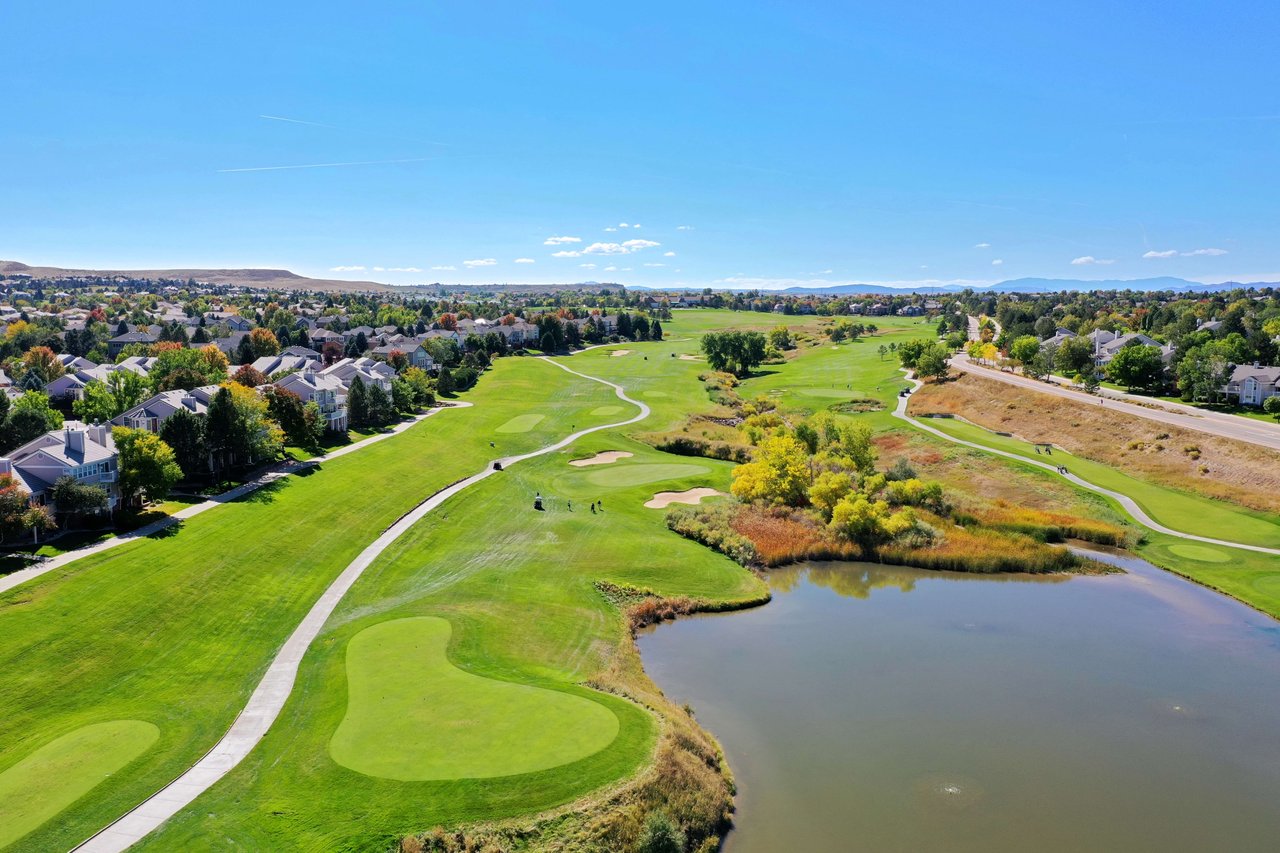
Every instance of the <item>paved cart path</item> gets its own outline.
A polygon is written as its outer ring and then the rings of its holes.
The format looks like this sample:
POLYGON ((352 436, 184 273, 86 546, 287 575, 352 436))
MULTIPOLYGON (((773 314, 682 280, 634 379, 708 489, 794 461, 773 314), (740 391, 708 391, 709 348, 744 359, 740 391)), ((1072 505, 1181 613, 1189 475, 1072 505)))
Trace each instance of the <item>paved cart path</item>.
POLYGON ((491 461, 480 472, 438 491, 385 530, 381 536, 360 553, 324 592, 278 652, 242 711, 223 738, 196 764, 164 788, 75 849, 95 853, 115 853, 126 850, 180 811, 232 770, 250 753, 276 720, 292 690, 302 658, 340 601, 371 563, 398 538, 445 501, 496 472, 493 462, 500 462, 505 467, 564 448, 585 435, 638 422, 651 414, 648 405, 628 397, 620 385, 576 371, 547 358, 541 359, 572 374, 611 387, 619 399, 637 406, 640 412, 629 419, 588 428, 532 452, 491 461))

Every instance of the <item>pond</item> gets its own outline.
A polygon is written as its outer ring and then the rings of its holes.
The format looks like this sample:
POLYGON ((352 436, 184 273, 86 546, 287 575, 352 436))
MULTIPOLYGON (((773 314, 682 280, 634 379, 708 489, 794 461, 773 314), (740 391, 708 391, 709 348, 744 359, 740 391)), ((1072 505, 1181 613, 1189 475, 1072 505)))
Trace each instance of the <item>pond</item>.
POLYGON ((672 700, 691 703, 700 723, 721 740, 738 784, 736 826, 725 845, 729 853, 765 851, 884 851, 1275 850, 1280 825, 1280 624, 1241 605, 1128 556, 1098 555, 1125 568, 1127 574, 1103 576, 977 576, 854 563, 817 563, 770 572, 774 601, 747 612, 686 618, 644 633, 638 641, 647 671, 672 700))

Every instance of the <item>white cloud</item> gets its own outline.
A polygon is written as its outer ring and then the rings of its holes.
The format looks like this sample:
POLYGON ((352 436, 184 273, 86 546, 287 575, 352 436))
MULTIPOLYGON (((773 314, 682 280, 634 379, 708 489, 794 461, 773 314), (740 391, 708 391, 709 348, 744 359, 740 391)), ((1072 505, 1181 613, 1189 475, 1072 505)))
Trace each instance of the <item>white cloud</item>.
POLYGON ((1171 250, 1161 251, 1149 250, 1142 255, 1142 258, 1147 259, 1163 259, 1178 256, 1178 250, 1171 250))
POLYGON ((665 267, 667 265, 664 263, 644 263, 643 265, 644 267, 655 268, 665 267))
POLYGON ((647 248, 661 245, 653 240, 633 239, 621 243, 607 242, 596 242, 583 249, 581 254, 593 254, 614 255, 629 254, 647 248))
POLYGON ((1003 259, 997 258, 998 259, 993 259, 991 263, 996 266, 1003 265, 1004 261, 1003 259))
POLYGON ((676 230, 683 231, 690 231, 695 230, 694 226, 688 225, 679 225, 676 230))
POLYGON ((552 257, 561 258, 568 258, 579 257, 582 253, 575 250, 563 250, 552 253, 552 257))
POLYGON ((615 227, 607 227, 603 230, 606 232, 617 232, 618 229, 615 227))
POLYGON ((578 265, 580 268, 589 269, 595 269, 597 265, 593 263, 583 263, 578 265))
POLYGON ((618 267, 612 265, 605 267, 603 271, 614 272, 618 271, 618 267))
POLYGON ((1220 256, 1228 254, 1228 251, 1220 248, 1209 247, 1180 252, 1178 250, 1148 251, 1141 256, 1145 259, 1165 259, 1179 256, 1184 257, 1215 256, 1220 256))
POLYGON ((664 257, 675 257, 676 253, 673 251, 668 251, 664 253, 663 254, 664 257))
POLYGON ((496 265, 497 259, 487 258, 485 259, 479 259, 467 260, 463 262, 463 265, 468 268, 486 267, 496 265))
POLYGON ((633 224, 631 227, 635 229, 640 229, 642 226, 639 224, 633 224))
POLYGON ((386 270, 392 272, 419 273, 423 271, 419 268, 411 267, 393 267, 386 270))
POLYGON ((365 271, 366 267, 362 265, 341 265, 330 268, 330 272, 346 272, 365 271))
POLYGON ((453 271, 457 269, 457 267, 453 265, 438 265, 431 267, 431 270, 436 271, 453 271))
POLYGON ((628 228, 631 226, 627 223, 623 222, 619 223, 618 227, 621 228, 628 228))
POLYGON ((524 257, 515 259, 514 263, 521 264, 531 264, 535 263, 535 260, 531 258, 525 258, 524 257))
POLYGON ((557 245, 582 242, 581 237, 567 236, 553 236, 544 240, 544 245, 557 245))
POLYGON ((991 244, 986 242, 982 242, 975 245, 974 248, 979 249, 986 249, 991 248, 991 244))
POLYGON ((1072 265, 1108 265, 1114 263, 1114 259, 1101 259, 1090 256, 1075 257, 1071 262, 1072 265))
POLYGON ((1184 252, 1182 256, 1219 256, 1227 254, 1227 251, 1219 248, 1200 248, 1188 252, 1184 252))

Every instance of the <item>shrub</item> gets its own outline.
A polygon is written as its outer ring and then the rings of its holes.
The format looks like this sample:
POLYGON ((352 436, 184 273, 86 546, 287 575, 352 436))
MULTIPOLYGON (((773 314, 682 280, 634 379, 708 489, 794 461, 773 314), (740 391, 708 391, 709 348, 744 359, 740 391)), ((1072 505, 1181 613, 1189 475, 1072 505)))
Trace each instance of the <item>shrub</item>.
POLYGON ((745 566, 754 562, 757 557, 756 549, 750 540, 732 529, 731 520, 736 507, 724 503, 705 506, 672 506, 667 511, 666 524, 673 531, 722 553, 745 566))
POLYGON ((685 833, 670 821, 665 812, 656 811, 649 814, 637 844, 637 853, 684 853, 686 840, 685 833))

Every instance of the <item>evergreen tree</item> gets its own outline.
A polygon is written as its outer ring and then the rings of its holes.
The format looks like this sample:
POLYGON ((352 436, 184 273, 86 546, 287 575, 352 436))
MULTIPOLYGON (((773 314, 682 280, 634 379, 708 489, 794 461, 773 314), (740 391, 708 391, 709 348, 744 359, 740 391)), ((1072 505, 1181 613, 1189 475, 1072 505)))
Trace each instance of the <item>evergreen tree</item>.
POLYGON ((617 316, 617 334, 621 337, 628 339, 632 339, 632 323, 630 315, 626 313, 619 313, 617 316))
POLYGON ((392 399, 379 385, 370 385, 367 390, 367 405, 369 422, 376 426, 384 426, 394 421, 395 417, 395 411, 392 399))
POLYGON ((651 340, 660 341, 663 339, 663 331, 659 320, 656 318, 651 321, 650 336, 651 340))
POLYGON ((191 479, 204 471, 207 466, 207 450, 205 444, 205 421, 185 408, 180 408, 161 425, 160 434, 162 440, 172 448, 177 462, 182 469, 186 478, 191 479))
POLYGON ((348 390, 347 401, 348 418, 350 425, 357 427, 364 426, 370 422, 370 408, 368 391, 361 377, 355 376, 348 390))
POLYGON ((244 335, 240 340, 237 346, 236 364, 251 364, 256 358, 252 343, 248 335, 244 335))

